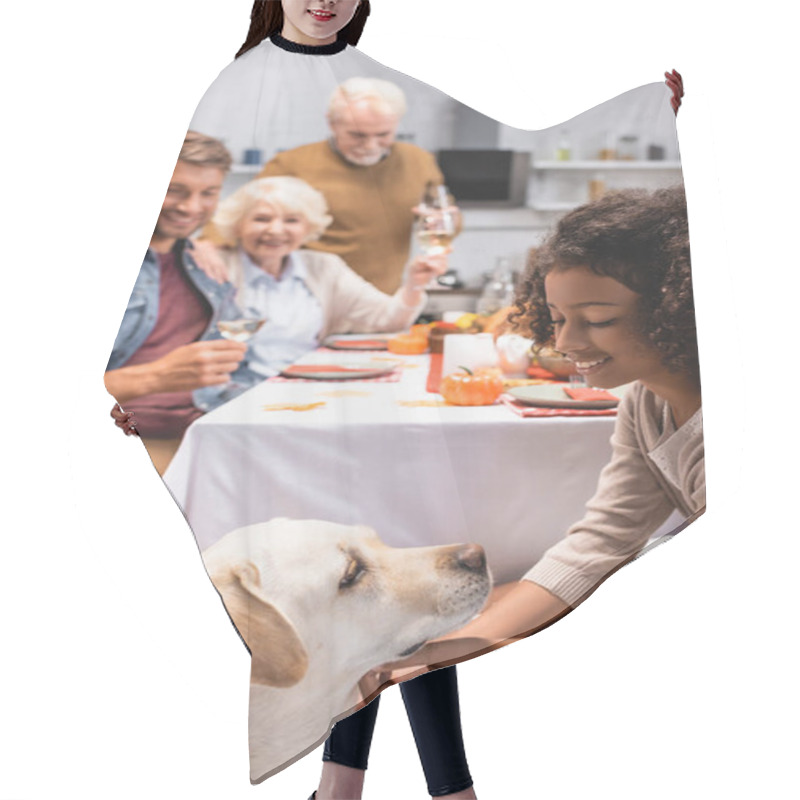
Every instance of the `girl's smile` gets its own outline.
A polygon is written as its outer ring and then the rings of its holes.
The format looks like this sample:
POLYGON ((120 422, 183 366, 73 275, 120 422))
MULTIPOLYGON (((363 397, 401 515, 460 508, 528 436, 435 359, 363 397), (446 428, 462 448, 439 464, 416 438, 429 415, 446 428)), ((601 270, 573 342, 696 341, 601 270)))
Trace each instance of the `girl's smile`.
POLYGON ((611 388, 636 380, 661 382, 667 372, 660 353, 646 338, 642 331, 640 312, 640 295, 611 277, 598 275, 586 267, 556 268, 545 277, 545 288, 555 334, 555 347, 575 363, 577 369, 592 385, 604 388, 611 388))

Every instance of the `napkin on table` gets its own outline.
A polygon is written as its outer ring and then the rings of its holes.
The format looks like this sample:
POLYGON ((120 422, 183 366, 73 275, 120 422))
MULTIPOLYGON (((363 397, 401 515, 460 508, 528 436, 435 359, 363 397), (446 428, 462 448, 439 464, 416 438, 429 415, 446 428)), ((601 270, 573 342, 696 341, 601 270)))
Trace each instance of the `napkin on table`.
POLYGON ((617 396, 605 390, 588 387, 569 387, 565 386, 563 391, 572 399, 578 401, 617 401, 620 399, 617 396))

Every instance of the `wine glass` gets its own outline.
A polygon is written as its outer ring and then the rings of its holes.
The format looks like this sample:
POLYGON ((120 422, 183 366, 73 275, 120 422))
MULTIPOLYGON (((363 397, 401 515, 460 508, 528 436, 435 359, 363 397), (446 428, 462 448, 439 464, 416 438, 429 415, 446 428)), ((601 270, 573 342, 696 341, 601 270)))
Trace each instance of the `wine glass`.
POLYGON ((260 329, 267 320, 264 318, 245 317, 236 319, 218 321, 217 328, 221 336, 227 340, 245 343, 249 341, 260 329))
MULTIPOLYGON (((267 317, 243 317, 238 319, 221 320, 217 322, 217 328, 220 334, 224 339, 237 342, 246 343, 257 333, 267 320, 267 317)), ((240 388, 242 386, 231 378, 220 390, 224 393, 228 393, 240 388)))
POLYGON ((449 252, 453 239, 460 233, 461 219, 452 197, 449 193, 446 186, 429 183, 422 200, 415 210, 417 214, 416 231, 416 236, 424 252, 429 255, 437 255, 449 252))

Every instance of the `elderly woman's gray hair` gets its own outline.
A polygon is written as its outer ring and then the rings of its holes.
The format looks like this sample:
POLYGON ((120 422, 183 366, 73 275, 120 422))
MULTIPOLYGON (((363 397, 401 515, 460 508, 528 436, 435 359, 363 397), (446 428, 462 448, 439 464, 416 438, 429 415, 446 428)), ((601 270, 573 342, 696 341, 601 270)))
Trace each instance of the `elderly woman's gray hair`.
POLYGON ((407 109, 406 99, 402 90, 396 85, 388 81, 373 78, 359 77, 354 77, 345 81, 334 90, 329 102, 328 115, 330 119, 337 119, 343 110, 355 103, 366 101, 376 110, 399 119, 403 117, 407 109))
POLYGON ((302 215, 310 226, 307 241, 319 238, 332 221, 324 195, 301 179, 288 176, 262 178, 247 183, 220 203, 212 222, 224 246, 235 247, 239 241, 238 228, 245 216, 261 201, 284 211, 302 215))

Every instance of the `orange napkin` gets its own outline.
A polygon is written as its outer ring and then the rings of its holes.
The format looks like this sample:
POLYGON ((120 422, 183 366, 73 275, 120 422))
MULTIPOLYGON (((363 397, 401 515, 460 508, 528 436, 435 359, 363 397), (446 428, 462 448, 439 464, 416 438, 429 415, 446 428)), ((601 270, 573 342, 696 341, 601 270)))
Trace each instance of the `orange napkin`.
POLYGON ((588 387, 569 387, 565 386, 563 391, 572 399, 578 401, 618 401, 619 397, 605 390, 588 387))

